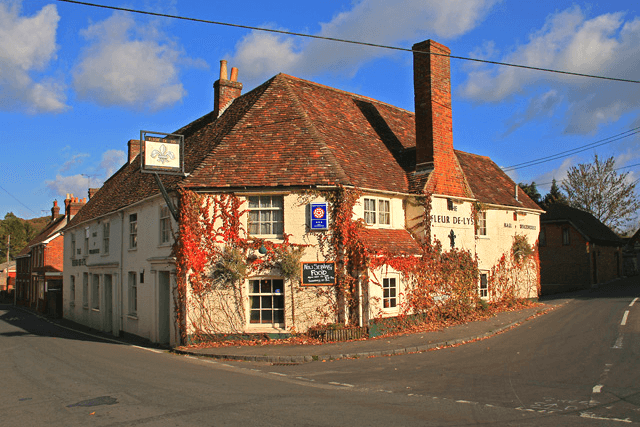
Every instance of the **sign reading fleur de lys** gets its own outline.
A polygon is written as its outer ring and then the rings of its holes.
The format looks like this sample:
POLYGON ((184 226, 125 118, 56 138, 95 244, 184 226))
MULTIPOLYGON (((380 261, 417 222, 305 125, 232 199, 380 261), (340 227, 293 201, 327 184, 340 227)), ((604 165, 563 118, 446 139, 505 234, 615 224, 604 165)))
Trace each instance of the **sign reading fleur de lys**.
POLYGON ((178 135, 147 131, 141 131, 140 135, 141 149, 144 155, 142 156, 143 160, 142 171, 147 172, 171 174, 183 174, 183 154, 184 136, 178 135))
POLYGON ((321 203, 312 203, 309 205, 310 211, 310 231, 327 230, 328 228, 328 220, 327 205, 326 201, 321 203))

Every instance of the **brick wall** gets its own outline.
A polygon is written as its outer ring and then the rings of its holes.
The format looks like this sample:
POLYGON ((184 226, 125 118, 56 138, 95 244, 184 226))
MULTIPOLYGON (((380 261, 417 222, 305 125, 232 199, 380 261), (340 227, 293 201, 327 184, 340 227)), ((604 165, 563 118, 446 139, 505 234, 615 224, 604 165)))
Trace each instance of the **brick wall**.
POLYGON ((586 241, 582 235, 574 228, 568 225, 558 224, 543 224, 546 235, 546 245, 540 247, 541 284, 572 284, 587 287, 591 284, 590 257, 586 250, 586 241), (569 228, 570 245, 566 246, 562 245, 562 233, 563 228, 569 228))
POLYGON ((416 137, 416 158, 417 170, 433 168, 427 187, 432 193, 462 197, 469 196, 462 171, 453 150, 451 93, 449 48, 433 41, 429 40, 413 45, 414 55, 414 82, 416 137), (434 55, 419 52, 428 52, 438 54, 434 55))
POLYGON ((63 262, 64 258, 63 254, 64 248, 64 243, 63 236, 59 236, 47 244, 45 251, 45 265, 53 267, 60 271, 64 270, 63 269, 63 262))

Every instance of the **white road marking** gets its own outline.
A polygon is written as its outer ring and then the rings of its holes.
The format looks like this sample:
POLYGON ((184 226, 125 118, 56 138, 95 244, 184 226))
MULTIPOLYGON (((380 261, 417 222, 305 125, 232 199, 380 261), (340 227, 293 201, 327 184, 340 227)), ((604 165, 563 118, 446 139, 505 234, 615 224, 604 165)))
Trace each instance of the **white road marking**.
POLYGON ((635 303, 636 302, 637 302, 639 298, 637 296, 629 305, 629 307, 632 307, 635 303))
POLYGON ((289 375, 277 372, 269 372, 269 374, 271 374, 285 377, 289 375))
POLYGON ((621 322, 621 326, 625 326, 627 321, 627 318, 629 314, 629 310, 626 310, 624 314, 621 322))
POLYGON ((617 339, 613 347, 611 348, 616 349, 621 349, 622 347, 623 336, 621 334, 617 339))
POLYGON ((593 387, 593 391, 591 392, 596 393, 600 393, 603 387, 603 385, 597 385, 593 387))
POLYGON ((614 418, 599 417, 594 414, 585 412, 584 412, 580 414, 580 417, 593 419, 600 420, 615 421, 619 422, 632 423, 632 421, 628 418, 624 419, 614 418))

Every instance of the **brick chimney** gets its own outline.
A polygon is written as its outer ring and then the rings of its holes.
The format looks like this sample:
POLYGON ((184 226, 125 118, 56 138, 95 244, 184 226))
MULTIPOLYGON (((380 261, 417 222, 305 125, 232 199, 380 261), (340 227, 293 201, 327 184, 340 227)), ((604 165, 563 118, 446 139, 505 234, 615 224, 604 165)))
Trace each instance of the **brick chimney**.
POLYGON ((98 192, 100 188, 89 188, 88 191, 88 196, 89 200, 98 192))
POLYGON ((73 194, 67 193, 65 201, 64 200, 65 206, 65 213, 67 221, 71 220, 86 203, 86 198, 80 199, 80 200, 76 197, 74 198, 73 194))
POLYGON ((57 219, 60 213, 60 208, 58 205, 58 204, 57 200, 54 200, 53 205, 53 206, 51 209, 51 215, 52 213, 51 221, 53 221, 57 219))
POLYGON ((128 162, 131 163, 140 153, 140 141, 138 140, 129 140, 128 143, 128 162))
POLYGON ((233 101, 241 95, 243 84, 237 81, 238 69, 234 67, 231 70, 231 79, 228 81, 227 70, 227 60, 220 60, 220 79, 214 83, 214 114, 217 118, 226 110, 233 101))
POLYGON ((445 46, 431 40, 427 40, 413 45, 414 57, 414 85, 415 107, 416 141, 416 173, 430 173, 427 188, 430 192, 452 196, 464 197, 469 195, 462 171, 455 155, 453 147, 452 124, 451 86, 450 77, 450 49, 445 46))

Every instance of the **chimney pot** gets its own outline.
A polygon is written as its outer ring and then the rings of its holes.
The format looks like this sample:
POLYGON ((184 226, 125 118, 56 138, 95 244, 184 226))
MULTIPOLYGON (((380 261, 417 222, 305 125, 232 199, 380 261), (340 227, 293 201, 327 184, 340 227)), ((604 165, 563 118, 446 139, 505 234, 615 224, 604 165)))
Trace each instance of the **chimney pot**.
POLYGON ((226 80, 228 79, 227 75, 227 61, 225 60, 221 60, 220 63, 220 80, 226 80))
POLYGON ((220 116, 231 104, 235 99, 241 96, 242 88, 242 83, 238 82, 237 81, 238 70, 234 67, 232 69, 232 73, 231 80, 227 80, 227 60, 221 60, 220 79, 214 83, 214 104, 213 113, 216 118, 220 116))

